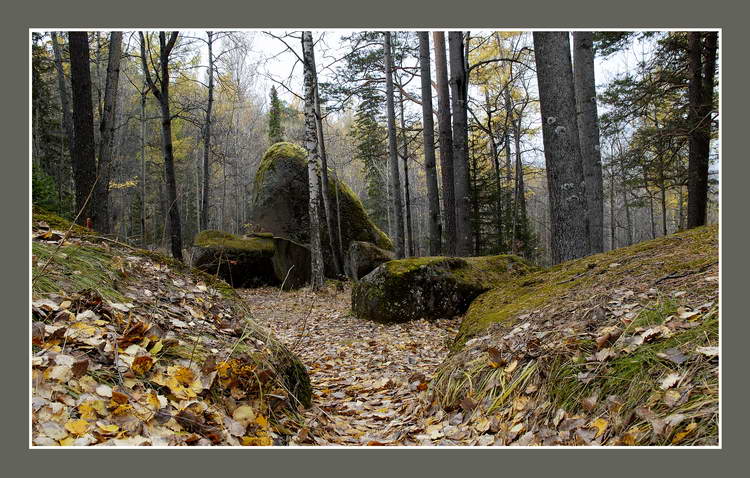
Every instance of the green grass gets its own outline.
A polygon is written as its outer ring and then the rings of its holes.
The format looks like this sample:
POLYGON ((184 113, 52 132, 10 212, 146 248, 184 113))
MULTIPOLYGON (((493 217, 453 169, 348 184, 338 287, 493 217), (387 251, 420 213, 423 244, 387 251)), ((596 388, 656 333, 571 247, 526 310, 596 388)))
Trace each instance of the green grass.
POLYGON ((37 294, 50 293, 62 293, 87 289, 93 289, 99 292, 102 297, 118 302, 124 301, 125 297, 117 289, 117 283, 119 276, 113 263, 115 256, 98 247, 73 244, 60 247, 54 244, 48 244, 34 241, 32 245, 32 253, 37 259, 32 271, 33 292, 37 294), (47 261, 51 261, 49 265, 45 268, 47 261))

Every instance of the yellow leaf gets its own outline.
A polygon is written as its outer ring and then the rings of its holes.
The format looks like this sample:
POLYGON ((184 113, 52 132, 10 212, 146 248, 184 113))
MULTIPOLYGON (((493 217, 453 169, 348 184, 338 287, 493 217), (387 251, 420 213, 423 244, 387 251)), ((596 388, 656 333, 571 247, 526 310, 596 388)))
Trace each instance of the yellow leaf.
POLYGON ((119 426, 115 424, 102 424, 104 423, 98 421, 97 426, 103 434, 109 435, 113 435, 117 433, 119 430, 119 426))
POLYGON ((71 420, 66 423, 65 428, 67 430, 72 434, 80 436, 85 434, 88 430, 89 425, 87 421, 83 419, 79 419, 75 420, 71 420))
POLYGON ((271 438, 267 436, 259 437, 248 437, 246 436, 242 438, 241 442, 243 446, 272 446, 273 442, 271 438))
POLYGON ((194 372, 190 369, 186 367, 177 367, 171 375, 181 384, 185 386, 189 386, 194 381, 195 377, 194 372))
POLYGON ((682 432, 676 433, 672 440, 672 444, 678 444, 681 442, 697 428, 697 422, 691 422, 682 432))
POLYGON ((266 417, 260 415, 255 418, 256 423, 264 429, 268 429, 269 423, 266 417))
POLYGON ((160 340, 154 344, 151 349, 150 352, 153 356, 157 354, 162 350, 163 346, 163 342, 160 340))
POLYGON ((608 425, 608 421, 602 418, 597 418, 597 419, 591 422, 590 427, 595 428, 596 428, 597 431, 594 438, 597 438, 602 435, 605 431, 608 425))
POLYGON ((82 419, 91 421, 96 419, 97 415, 96 410, 92 402, 94 401, 87 401, 82 403, 78 406, 78 410, 80 415, 82 419))
POLYGON ((73 446, 75 441, 76 440, 72 437, 68 437, 59 441, 60 445, 63 446, 73 446))

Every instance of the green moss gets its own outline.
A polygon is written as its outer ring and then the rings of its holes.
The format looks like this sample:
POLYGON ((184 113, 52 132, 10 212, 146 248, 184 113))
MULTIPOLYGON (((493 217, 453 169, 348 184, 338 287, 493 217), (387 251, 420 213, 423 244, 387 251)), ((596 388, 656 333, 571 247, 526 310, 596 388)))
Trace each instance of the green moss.
POLYGON ((283 160, 304 161, 307 157, 307 151, 301 147, 292 143, 286 142, 280 142, 271 146, 264 154, 257 169, 254 181, 254 190, 256 195, 258 194, 264 181, 265 174, 269 171, 273 170, 277 160, 283 160))
POLYGON ((471 337, 479 333, 493 323, 505 323, 510 327, 518 316, 564 296, 571 291, 603 283, 617 284, 621 280, 634 274, 645 275, 654 279, 683 271, 696 271, 718 262, 718 226, 705 226, 608 252, 594 255, 567 262, 504 282, 502 287, 491 290, 479 296, 471 305, 461 325, 454 349, 458 349, 471 337))
POLYGON ((195 245, 208 248, 224 248, 229 250, 270 255, 274 254, 274 245, 273 238, 256 236, 245 238, 241 238, 232 234, 215 230, 205 230, 197 234, 194 241, 195 245))
POLYGON ((394 247, 393 243, 389 237, 375 224, 372 221, 366 213, 363 205, 357 194, 342 181, 338 181, 334 182, 332 174, 329 174, 329 189, 333 195, 338 184, 339 196, 344 195, 346 199, 340 200, 342 217, 342 230, 345 226, 346 231, 353 231, 361 234, 357 236, 351 237, 348 242, 355 241, 372 242, 382 249, 392 251, 394 247), (363 232, 372 232, 372 236, 368 235, 364 237, 363 232))
POLYGON ((518 257, 504 255, 466 258, 452 257, 421 257, 388 261, 354 286, 352 295, 353 309, 357 317, 384 322, 398 322, 423 318, 428 319, 447 318, 463 313, 476 296, 517 276, 525 274, 535 268, 518 257))
POLYGON ((51 229, 65 232, 72 227, 71 231, 78 235, 90 235, 95 233, 87 229, 44 209, 36 205, 33 206, 32 217, 33 223, 43 222, 50 226, 51 229))

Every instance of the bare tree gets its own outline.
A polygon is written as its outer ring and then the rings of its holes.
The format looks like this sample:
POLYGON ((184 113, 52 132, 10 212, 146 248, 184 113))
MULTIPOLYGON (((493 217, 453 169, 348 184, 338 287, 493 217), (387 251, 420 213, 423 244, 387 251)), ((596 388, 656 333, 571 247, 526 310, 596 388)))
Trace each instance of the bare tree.
POLYGON ((93 219, 94 227, 99 231, 105 233, 111 232, 109 213, 109 187, 113 149, 115 125, 122 45, 122 31, 113 31, 110 35, 104 101, 100 127, 100 133, 99 156, 97 168, 98 181, 95 187, 93 198, 93 219))
POLYGON ((160 104, 162 132, 162 149, 164 157, 165 173, 165 178, 167 193, 169 224, 169 230, 171 242, 171 249, 173 257, 181 261, 183 260, 182 251, 181 222, 177 198, 171 126, 172 116, 170 111, 169 94, 170 79, 169 74, 169 65, 170 55, 176 43, 179 32, 172 31, 168 40, 164 31, 159 31, 159 54, 158 63, 154 62, 147 44, 147 40, 143 33, 139 31, 142 67, 151 91, 160 104), (155 65, 153 79, 150 70, 149 64, 155 65))

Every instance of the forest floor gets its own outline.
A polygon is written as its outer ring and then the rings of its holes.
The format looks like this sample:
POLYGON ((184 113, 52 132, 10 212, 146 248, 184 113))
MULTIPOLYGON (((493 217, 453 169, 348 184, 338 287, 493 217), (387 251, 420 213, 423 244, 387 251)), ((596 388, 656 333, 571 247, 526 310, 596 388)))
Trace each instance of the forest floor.
MULTIPOLYGON (((440 419, 442 415, 425 418, 427 381, 449 353, 449 347, 458 330, 460 319, 431 322, 425 321, 386 325, 356 319, 350 314, 350 286, 330 287, 315 295, 307 288, 283 293, 275 288, 244 289, 240 291, 259 323, 267 327, 299 357, 308 368, 314 392, 314 406, 304 412, 307 426, 292 440, 292 444, 343 445, 429 445, 433 442, 428 431, 432 423, 440 419)), ((455 433, 450 444, 473 444, 469 433, 460 433, 459 427, 455 427, 455 433)))

